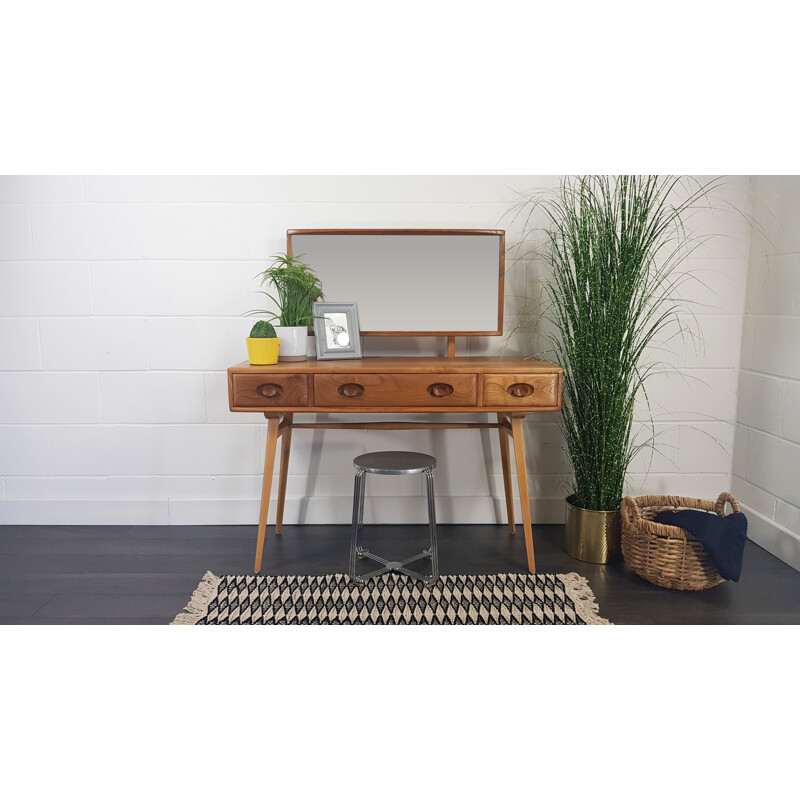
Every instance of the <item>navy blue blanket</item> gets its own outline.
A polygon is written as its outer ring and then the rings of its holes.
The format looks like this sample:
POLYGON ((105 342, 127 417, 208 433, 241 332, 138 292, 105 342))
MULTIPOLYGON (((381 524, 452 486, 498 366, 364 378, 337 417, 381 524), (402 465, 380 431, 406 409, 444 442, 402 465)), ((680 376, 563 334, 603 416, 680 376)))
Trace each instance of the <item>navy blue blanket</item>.
POLYGON ((655 516, 653 522, 676 526, 689 532, 701 543, 722 577, 727 580, 739 581, 741 573, 744 549, 747 538, 747 518, 741 511, 723 517, 713 513, 692 509, 675 511, 664 511, 655 516))

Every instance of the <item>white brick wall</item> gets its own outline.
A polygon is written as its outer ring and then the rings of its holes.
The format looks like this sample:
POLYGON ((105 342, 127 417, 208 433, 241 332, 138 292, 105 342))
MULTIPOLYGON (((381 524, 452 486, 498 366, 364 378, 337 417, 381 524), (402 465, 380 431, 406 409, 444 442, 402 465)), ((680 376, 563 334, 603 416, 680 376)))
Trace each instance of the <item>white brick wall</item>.
POLYGON ((29 206, 6 204, 0 204, 0 259, 4 260, 13 259, 29 259, 33 257, 33 245, 31 231, 31 219, 29 206))
POLYGON ((760 176, 753 179, 753 213, 760 232, 752 237, 745 309, 734 460, 733 491, 746 506, 750 521, 750 536, 763 546, 800 570, 800 176, 760 176))
MULTIPOLYGON (((262 304, 254 278, 271 254, 284 250, 287 227, 506 227, 510 245, 520 233, 508 212, 521 192, 552 186, 552 176, 390 176, 166 177, 0 177, 0 523, 255 523, 265 429, 258 415, 232 414, 228 407, 225 368, 246 358, 244 339, 252 322, 241 314, 262 304)), ((693 220, 699 230, 724 233, 691 257, 692 280, 680 290, 692 301, 706 346, 700 353, 678 341, 669 360, 679 372, 653 379, 651 396, 662 446, 652 459, 637 458, 629 490, 713 496, 730 487, 736 388, 750 229, 739 215, 702 213, 693 220)), ((370 448, 415 447, 438 456, 439 518, 444 522, 491 522, 505 517, 497 440, 486 431, 382 432, 298 431, 293 438, 286 522, 349 521, 353 455, 370 448)), ((528 455, 533 512, 538 522, 562 522, 567 465, 553 414, 528 419, 528 455)), ((422 482, 372 481, 366 517, 402 520, 425 519, 422 482)), ((536 289, 544 267, 534 256, 508 272, 506 305, 509 329, 536 289)), ((365 353, 441 354, 443 340, 367 339, 365 353)), ((498 339, 457 339, 459 354, 496 353, 504 343, 498 339)), ((747 204, 750 179, 733 177, 718 199, 747 204)), ((535 353, 538 340, 527 328, 513 337, 506 354, 535 353)), ((784 308, 797 309, 788 255, 781 266, 784 308)), ((797 422, 783 418, 781 429, 790 440, 800 440, 797 422)), ((775 514, 791 520, 791 500, 786 496, 775 514)), ((784 378, 788 397, 798 384, 784 378)), ((752 331, 751 349, 764 347, 752 331)))

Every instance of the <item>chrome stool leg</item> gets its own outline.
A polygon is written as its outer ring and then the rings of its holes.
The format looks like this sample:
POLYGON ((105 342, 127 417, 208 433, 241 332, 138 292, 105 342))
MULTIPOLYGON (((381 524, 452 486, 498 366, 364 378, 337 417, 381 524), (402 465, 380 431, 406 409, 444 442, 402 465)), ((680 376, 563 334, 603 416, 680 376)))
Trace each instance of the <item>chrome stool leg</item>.
POLYGON ((366 471, 363 471, 359 497, 358 520, 358 524, 356 534, 356 555, 358 559, 364 559, 366 551, 363 547, 363 524, 365 497, 366 481, 366 471))
POLYGON ((438 556, 438 545, 436 529, 434 486, 433 474, 432 470, 426 470, 426 475, 430 541, 431 575, 430 584, 435 582, 439 579, 438 556))
POLYGON ((352 579, 362 582, 355 574, 357 553, 359 548, 359 537, 361 525, 361 519, 363 511, 363 491, 365 480, 365 470, 357 470, 354 481, 354 494, 352 520, 351 543, 349 565, 349 574, 352 579))

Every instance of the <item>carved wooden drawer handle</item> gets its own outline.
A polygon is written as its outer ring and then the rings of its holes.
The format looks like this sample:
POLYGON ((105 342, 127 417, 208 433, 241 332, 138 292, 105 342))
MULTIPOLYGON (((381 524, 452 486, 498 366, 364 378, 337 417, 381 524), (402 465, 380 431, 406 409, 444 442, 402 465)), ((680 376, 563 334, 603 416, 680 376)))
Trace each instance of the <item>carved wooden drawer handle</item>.
POLYGON ((507 390, 510 395, 520 398, 526 397, 532 394, 534 390, 534 387, 527 383, 516 383, 509 386, 507 390))
POLYGON ((257 387, 257 393, 266 398, 271 399, 279 397, 283 393, 283 388, 281 385, 273 383, 265 383, 257 387))
POLYGON ((427 392, 434 397, 446 397, 452 394, 454 390, 452 385, 445 383, 435 383, 427 386, 427 392))
POLYGON ((361 396, 364 392, 364 386, 357 383, 345 383, 338 387, 338 393, 344 397, 353 398, 361 396))

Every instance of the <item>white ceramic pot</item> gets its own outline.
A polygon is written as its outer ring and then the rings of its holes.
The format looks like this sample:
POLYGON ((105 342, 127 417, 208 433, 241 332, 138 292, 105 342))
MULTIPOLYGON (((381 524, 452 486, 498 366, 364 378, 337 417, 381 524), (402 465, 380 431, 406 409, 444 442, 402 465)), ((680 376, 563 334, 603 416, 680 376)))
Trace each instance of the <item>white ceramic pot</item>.
POLYGON ((295 326, 291 327, 281 326, 275 326, 275 330, 277 335, 280 340, 278 362, 293 361, 302 361, 307 360, 307 350, 308 330, 308 326, 295 326))

